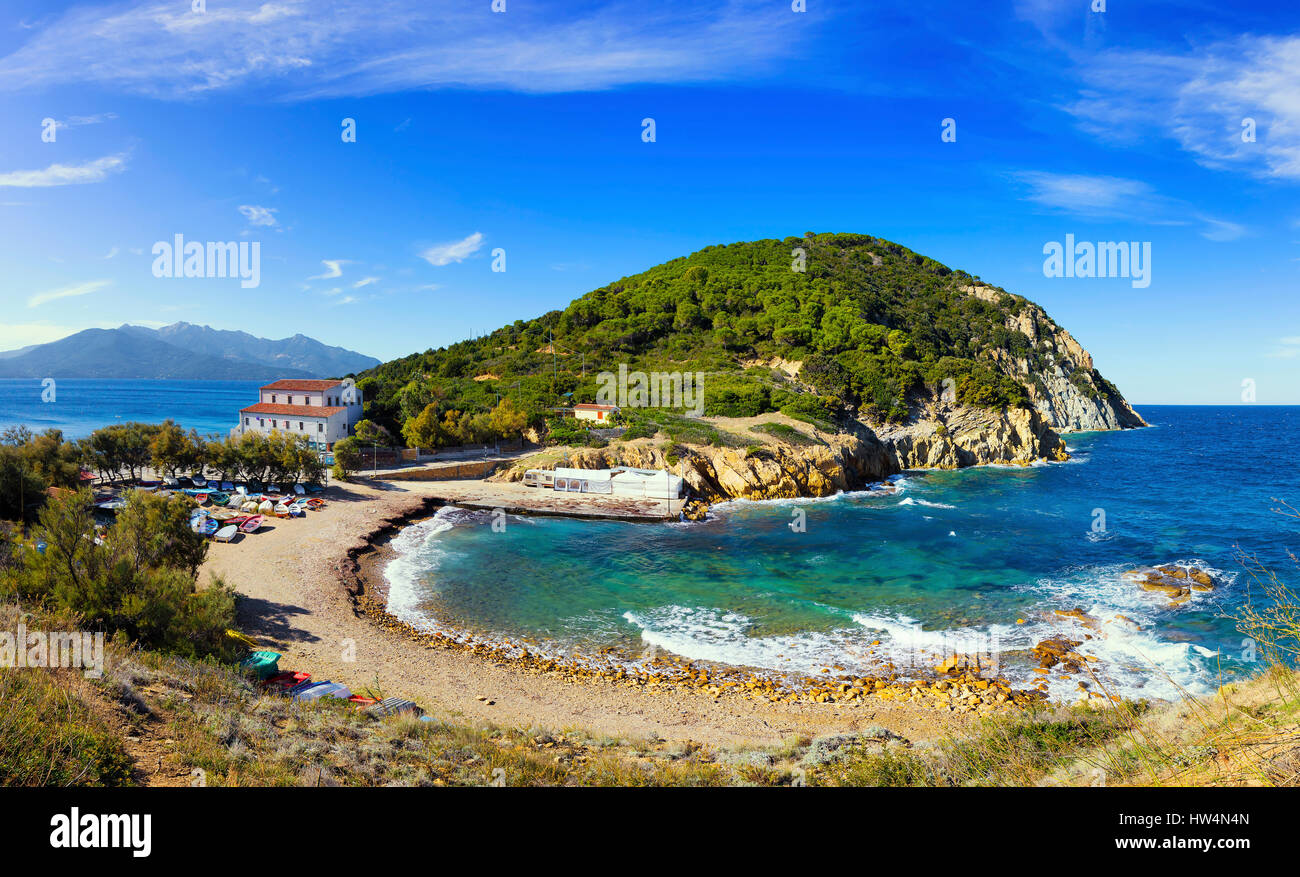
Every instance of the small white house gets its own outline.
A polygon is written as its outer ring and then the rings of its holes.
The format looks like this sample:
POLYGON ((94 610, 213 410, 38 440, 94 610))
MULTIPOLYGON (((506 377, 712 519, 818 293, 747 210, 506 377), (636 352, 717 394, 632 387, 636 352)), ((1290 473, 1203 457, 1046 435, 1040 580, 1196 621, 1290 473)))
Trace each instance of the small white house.
POLYGON ((305 437, 313 448, 330 450, 335 442, 354 434, 356 424, 362 419, 362 396, 353 384, 334 380, 307 380, 285 379, 260 387, 258 403, 241 409, 238 424, 231 434, 237 436, 249 432, 268 434, 279 432, 305 437))
POLYGON ((576 419, 581 420, 594 421, 607 424, 620 409, 616 406, 590 403, 578 403, 573 406, 573 414, 576 419))
POLYGON ((563 492, 615 495, 653 499, 675 499, 682 495, 683 479, 665 470, 650 470, 627 467, 617 467, 613 469, 578 469, 563 467, 557 467, 553 470, 530 469, 526 471, 523 482, 525 486, 548 488, 563 492))

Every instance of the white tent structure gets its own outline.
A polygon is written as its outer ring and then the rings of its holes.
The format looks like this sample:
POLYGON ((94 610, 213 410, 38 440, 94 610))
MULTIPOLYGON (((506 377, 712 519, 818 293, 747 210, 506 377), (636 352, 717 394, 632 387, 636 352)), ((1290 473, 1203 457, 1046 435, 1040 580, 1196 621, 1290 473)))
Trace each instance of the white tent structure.
POLYGON ((676 499, 682 495, 683 479, 665 470, 652 470, 623 467, 596 470, 556 467, 553 471, 532 469, 525 472, 524 481, 525 486, 550 487, 557 491, 565 492, 616 495, 654 499, 676 499))

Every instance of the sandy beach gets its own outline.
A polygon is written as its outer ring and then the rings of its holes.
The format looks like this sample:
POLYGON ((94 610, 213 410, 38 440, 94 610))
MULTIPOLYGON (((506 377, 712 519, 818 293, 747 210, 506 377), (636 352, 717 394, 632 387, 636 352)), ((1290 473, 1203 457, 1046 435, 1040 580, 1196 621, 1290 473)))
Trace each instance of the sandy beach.
MULTIPOLYGON (((280 668, 309 671, 314 679, 339 681, 358 691, 368 688, 414 700, 433 715, 470 717, 518 727, 576 728, 617 737, 689 740, 712 745, 774 744, 794 734, 816 735, 879 725, 915 741, 962 729, 975 719, 974 714, 870 697, 855 703, 764 703, 726 690, 718 696, 688 687, 646 689, 601 679, 576 679, 564 673, 540 672, 465 651, 431 647, 360 613, 348 589, 361 579, 370 598, 382 577, 383 545, 395 530, 392 524, 431 515, 440 500, 461 505, 572 514, 574 508, 516 484, 470 481, 358 481, 332 485, 323 495, 328 507, 299 519, 273 520, 261 531, 230 544, 212 543, 200 580, 219 575, 241 594, 239 626, 267 646, 283 653, 280 668)), ((583 498, 582 513, 598 516, 636 513, 609 500, 583 498)))

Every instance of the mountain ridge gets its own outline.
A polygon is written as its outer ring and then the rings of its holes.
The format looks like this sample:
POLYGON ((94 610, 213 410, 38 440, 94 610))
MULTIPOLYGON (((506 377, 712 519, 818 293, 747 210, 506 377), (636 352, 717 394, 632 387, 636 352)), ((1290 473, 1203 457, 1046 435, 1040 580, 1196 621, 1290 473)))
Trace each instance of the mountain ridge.
POLYGON ((301 334, 277 340, 259 338, 246 332, 215 329, 182 321, 157 329, 129 324, 112 329, 87 329, 48 343, 0 352, 0 378, 57 378, 199 380, 273 380, 277 378, 317 378, 340 377, 372 367, 380 360, 340 347, 329 346, 301 334))

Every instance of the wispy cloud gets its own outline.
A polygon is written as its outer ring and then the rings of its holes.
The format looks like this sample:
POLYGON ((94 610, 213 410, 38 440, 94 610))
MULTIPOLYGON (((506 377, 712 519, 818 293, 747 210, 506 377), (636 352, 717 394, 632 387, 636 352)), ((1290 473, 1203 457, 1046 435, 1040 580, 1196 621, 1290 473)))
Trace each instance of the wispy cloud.
POLYGON ((104 113, 91 115, 73 115, 64 120, 52 120, 56 129, 64 129, 72 127, 79 127, 98 124, 118 118, 117 113, 108 112, 104 113))
POLYGON ((379 282, 379 278, 375 277, 366 277, 352 284, 352 289, 359 289, 379 282))
POLYGON ((1300 180, 1300 36, 1247 36, 1180 53, 1114 50, 1090 57, 1081 69, 1086 87, 1080 99, 1065 107, 1087 131, 1111 141, 1133 141, 1155 133, 1174 140, 1204 165, 1219 168, 1240 168, 1262 177, 1300 180), (1243 139, 1243 122, 1249 118, 1255 121, 1254 140, 1243 139))
POLYGON ((348 260, 322 260, 322 264, 326 266, 326 272, 322 274, 307 278, 310 280, 325 280, 339 278, 342 274, 342 265, 348 264, 348 260))
POLYGON ((1028 190, 1027 199, 1046 206, 1086 215, 1109 216, 1132 212, 1148 204, 1158 197, 1151 186, 1141 181, 1110 176, 1067 174, 1033 171, 1024 171, 1012 175, 1014 179, 1024 184, 1028 190))
POLYGON ((635 84, 715 81, 759 71, 798 53, 805 31, 791 26, 789 7, 760 0, 738 0, 655 11, 646 4, 623 0, 558 14, 541 4, 512 4, 507 15, 490 14, 478 5, 417 3, 404 0, 337 0, 327 4, 306 0, 224 0, 200 14, 191 11, 190 4, 159 0, 136 0, 109 12, 101 6, 76 7, 36 29, 24 45, 0 60, 0 89, 11 90, 89 82, 156 97, 181 99, 249 86, 270 86, 293 97, 359 95, 438 87, 507 89, 531 92, 583 91, 635 84))
POLYGON ((1216 242, 1230 241, 1242 237, 1247 231, 1243 225, 1198 213, 1188 203, 1162 195, 1144 181, 1103 175, 1061 174, 1038 171, 1024 171, 1011 174, 1012 179, 1026 188, 1025 199, 1048 208, 1092 220, 1118 219, 1154 225, 1191 225, 1194 221, 1205 224, 1200 236, 1216 242))
POLYGON ((1278 346, 1265 355, 1271 358, 1292 359, 1300 357, 1300 336, 1289 336, 1278 339, 1278 346))
POLYGON ((419 256, 435 266, 442 266, 463 261, 481 248, 484 237, 482 233, 477 231, 461 240, 433 245, 422 251, 419 256))
POLYGON ((70 297, 82 296, 90 294, 111 285, 111 280, 97 280, 89 282, 60 288, 36 294, 28 298, 27 307, 33 308, 52 301, 70 297))
POLYGON ((81 165, 53 164, 42 170, 24 170, 0 173, 0 186, 6 187, 29 188, 95 183, 102 181, 112 174, 123 172, 126 167, 126 156, 121 154, 101 158, 81 165))
POLYGON ((237 209, 248 221, 251 226, 264 226, 268 227, 277 225, 277 221, 274 215, 277 209, 253 205, 241 205, 237 209))

